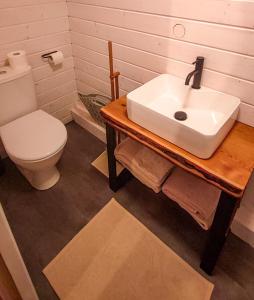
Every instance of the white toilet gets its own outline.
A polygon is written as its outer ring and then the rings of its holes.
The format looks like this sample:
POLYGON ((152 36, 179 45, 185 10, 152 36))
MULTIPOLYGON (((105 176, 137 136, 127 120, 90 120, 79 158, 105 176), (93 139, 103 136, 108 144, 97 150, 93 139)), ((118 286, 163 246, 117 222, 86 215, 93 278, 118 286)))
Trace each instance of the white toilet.
POLYGON ((0 135, 6 151, 10 158, 35 189, 42 190, 48 189, 59 181, 60 175, 55 165, 60 158, 67 140, 67 132, 65 126, 57 119, 42 110, 37 110, 37 104, 33 79, 30 65, 15 69, 8 67, 4 67, 0 68, 0 135))

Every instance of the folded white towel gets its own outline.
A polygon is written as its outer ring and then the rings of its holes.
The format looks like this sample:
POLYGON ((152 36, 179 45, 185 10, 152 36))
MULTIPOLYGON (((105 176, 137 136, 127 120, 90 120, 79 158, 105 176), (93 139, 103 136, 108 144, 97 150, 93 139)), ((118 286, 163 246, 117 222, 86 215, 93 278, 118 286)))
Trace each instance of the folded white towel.
POLYGON ((195 220, 205 229, 209 229, 212 223, 217 206, 221 191, 219 189, 200 178, 193 175, 179 168, 175 168, 171 175, 164 184, 162 188, 163 193, 176 202, 189 213, 190 213, 195 220))
POLYGON ((161 191, 161 186, 171 171, 173 167, 171 163, 152 150, 138 142, 137 142, 129 138, 127 138, 117 146, 115 150, 115 156, 118 161, 125 167, 137 178, 143 183, 147 186, 151 188, 157 193, 161 191))

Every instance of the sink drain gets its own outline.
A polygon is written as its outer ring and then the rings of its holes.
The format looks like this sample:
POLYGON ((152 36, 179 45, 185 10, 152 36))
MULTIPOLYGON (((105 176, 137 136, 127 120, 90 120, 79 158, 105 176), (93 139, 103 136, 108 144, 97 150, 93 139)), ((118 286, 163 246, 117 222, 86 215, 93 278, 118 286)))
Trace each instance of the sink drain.
POLYGON ((186 112, 182 111, 177 111, 176 113, 175 111, 174 117, 176 120, 183 121, 187 119, 187 117, 188 117, 186 112))

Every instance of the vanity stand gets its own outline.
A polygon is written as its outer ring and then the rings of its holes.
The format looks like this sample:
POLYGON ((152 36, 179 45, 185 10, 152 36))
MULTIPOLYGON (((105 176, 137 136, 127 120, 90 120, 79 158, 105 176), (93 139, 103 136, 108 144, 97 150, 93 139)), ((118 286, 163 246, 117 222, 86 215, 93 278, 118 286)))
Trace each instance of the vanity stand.
POLYGON ((230 231, 230 225, 240 204, 243 194, 254 168, 254 128, 237 122, 231 131, 221 145, 210 159, 201 159, 193 155, 136 124, 127 118, 126 97, 122 97, 102 108, 101 113, 105 120, 106 124, 107 148, 108 153, 109 175, 109 184, 111 189, 115 192, 124 185, 131 176, 128 170, 124 169, 121 174, 117 176, 116 171, 116 160, 114 155, 114 151, 116 146, 116 130, 143 144, 156 152, 168 160, 175 165, 203 179, 213 185, 221 189, 221 194, 215 215, 213 223, 209 231, 208 238, 202 257, 200 266, 207 274, 211 275, 223 246, 230 231))

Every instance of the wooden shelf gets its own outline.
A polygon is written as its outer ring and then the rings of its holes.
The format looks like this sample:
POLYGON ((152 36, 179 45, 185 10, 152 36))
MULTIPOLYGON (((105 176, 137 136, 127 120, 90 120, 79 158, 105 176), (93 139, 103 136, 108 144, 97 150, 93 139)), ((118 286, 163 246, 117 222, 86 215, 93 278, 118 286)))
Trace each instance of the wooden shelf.
POLYGON ((196 175, 202 178, 237 198, 241 198, 254 168, 254 128, 238 122, 234 126, 226 138, 214 154, 210 159, 201 159, 152 133, 128 119, 126 107, 126 96, 112 102, 103 108, 101 112, 107 123, 116 129, 124 133, 130 137, 142 143, 155 151, 175 164, 196 175))

